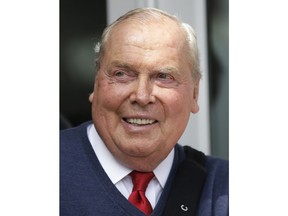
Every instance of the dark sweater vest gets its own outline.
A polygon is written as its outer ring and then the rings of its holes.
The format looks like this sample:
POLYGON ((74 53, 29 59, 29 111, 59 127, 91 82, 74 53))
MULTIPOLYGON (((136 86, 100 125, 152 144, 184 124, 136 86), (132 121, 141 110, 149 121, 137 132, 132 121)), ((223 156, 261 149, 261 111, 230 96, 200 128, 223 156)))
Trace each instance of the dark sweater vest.
MULTIPOLYGON (((60 216, 143 216, 144 214, 131 204, 118 190, 111 181, 103 169, 94 152, 87 136, 87 126, 92 122, 87 122, 77 127, 61 131, 60 136, 60 216)), ((226 161, 207 156, 206 161, 207 176, 198 207, 197 215, 202 216, 224 216, 228 215, 228 162, 226 161)), ((151 216, 160 216, 163 214, 168 195, 179 164, 185 159, 185 154, 182 146, 177 144, 175 147, 175 155, 171 171, 161 196, 151 216)))

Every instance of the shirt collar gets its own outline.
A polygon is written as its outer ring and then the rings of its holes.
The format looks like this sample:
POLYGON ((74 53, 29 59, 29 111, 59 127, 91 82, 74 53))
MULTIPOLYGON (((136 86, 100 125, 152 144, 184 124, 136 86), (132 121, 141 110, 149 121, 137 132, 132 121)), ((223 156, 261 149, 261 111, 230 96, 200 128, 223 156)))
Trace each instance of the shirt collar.
MULTIPOLYGON (((104 143, 97 132, 93 124, 92 124, 87 127, 87 133, 89 140, 96 155, 100 163, 113 184, 115 184, 127 176, 132 170, 126 167, 117 160, 113 156, 104 143)), ((174 147, 166 158, 159 164, 153 172, 155 176, 163 189, 165 185, 170 171, 172 166, 174 155, 174 147)))

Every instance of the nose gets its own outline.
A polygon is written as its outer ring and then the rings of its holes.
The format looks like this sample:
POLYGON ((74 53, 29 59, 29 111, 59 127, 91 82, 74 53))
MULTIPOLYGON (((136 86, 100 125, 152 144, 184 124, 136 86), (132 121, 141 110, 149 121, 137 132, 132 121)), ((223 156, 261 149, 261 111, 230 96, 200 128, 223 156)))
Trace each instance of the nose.
POLYGON ((141 106, 145 106, 149 104, 151 104, 155 102, 155 95, 154 97, 152 93, 153 91, 153 84, 149 78, 141 77, 139 77, 139 78, 135 84, 135 87, 133 92, 131 93, 130 98, 130 102, 139 104, 141 106))

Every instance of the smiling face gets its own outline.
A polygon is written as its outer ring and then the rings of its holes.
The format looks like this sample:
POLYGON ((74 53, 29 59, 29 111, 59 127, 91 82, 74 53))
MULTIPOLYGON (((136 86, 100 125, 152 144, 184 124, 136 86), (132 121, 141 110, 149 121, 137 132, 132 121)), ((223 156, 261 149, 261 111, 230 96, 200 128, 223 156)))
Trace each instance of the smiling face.
POLYGON ((191 73, 191 67, 187 61, 187 46, 184 40, 184 33, 175 22, 168 19, 163 22, 149 22, 143 25, 136 24, 133 20, 128 19, 115 27, 112 31, 105 48, 105 53, 101 62, 100 69, 95 80, 94 93, 92 100, 92 113, 94 125, 107 147, 118 160, 128 167, 141 171, 149 171, 154 169, 169 153, 181 136, 185 129, 191 112, 195 113, 199 110, 197 102, 198 96, 199 80, 193 80, 191 73))

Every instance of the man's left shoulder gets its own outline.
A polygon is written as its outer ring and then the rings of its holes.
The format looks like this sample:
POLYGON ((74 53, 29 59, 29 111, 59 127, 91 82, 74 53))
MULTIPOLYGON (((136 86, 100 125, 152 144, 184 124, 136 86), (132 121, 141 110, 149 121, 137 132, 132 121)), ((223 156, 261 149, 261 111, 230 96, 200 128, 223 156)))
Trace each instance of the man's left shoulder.
POLYGON ((207 174, 206 181, 206 185, 208 186, 212 186, 214 195, 218 196, 221 195, 228 195, 229 181, 229 164, 228 160, 223 160, 225 159, 218 158, 211 156, 206 156, 206 176, 207 174))
POLYGON ((228 160, 223 159, 211 156, 206 156, 206 164, 207 172, 211 174, 215 175, 219 177, 227 177, 228 179, 229 169, 229 164, 228 160))
POLYGON ((206 156, 206 180, 205 185, 202 192, 202 198, 200 204, 199 211, 199 215, 205 215, 226 216, 230 214, 228 212, 229 206, 229 162, 226 160, 210 156, 206 156))

